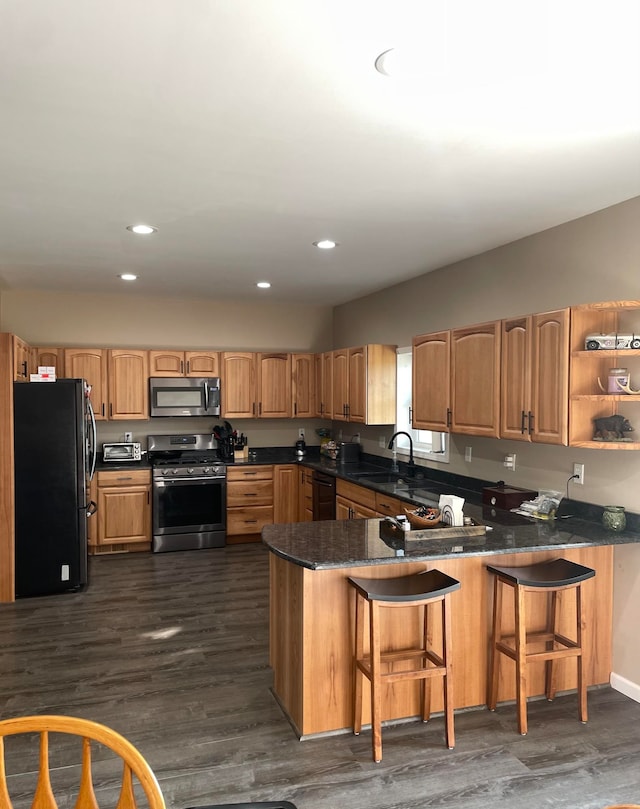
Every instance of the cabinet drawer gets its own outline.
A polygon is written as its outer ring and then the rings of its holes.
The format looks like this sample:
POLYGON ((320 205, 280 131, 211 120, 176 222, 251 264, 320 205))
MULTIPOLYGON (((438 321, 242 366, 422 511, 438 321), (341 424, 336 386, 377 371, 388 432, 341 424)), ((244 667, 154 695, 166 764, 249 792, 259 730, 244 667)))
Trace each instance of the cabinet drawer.
POLYGON ((232 508, 227 510, 227 535, 236 535, 260 533, 262 529, 265 525, 273 523, 273 506, 253 506, 255 507, 237 508, 232 508))
POLYGON ((134 469, 130 470, 124 469, 119 470, 107 471, 99 471, 96 476, 97 478, 97 483, 99 487, 114 486, 142 485, 147 485, 151 483, 151 469, 134 469))
POLYGON ((263 505, 273 505, 273 480, 242 480, 228 483, 227 488, 227 507, 263 505))
POLYGON ((377 512, 386 516, 394 516, 404 514, 404 508, 410 508, 409 504, 392 497, 390 497, 380 493, 376 493, 376 508, 377 512))
POLYGON ((273 480, 273 469, 272 465, 266 465, 262 466, 227 466, 227 481, 260 480, 273 480))
POLYGON ((376 496, 375 492, 359 485, 338 479, 336 483, 336 494, 343 497, 348 500, 360 504, 365 507, 374 510, 376 509, 376 496))

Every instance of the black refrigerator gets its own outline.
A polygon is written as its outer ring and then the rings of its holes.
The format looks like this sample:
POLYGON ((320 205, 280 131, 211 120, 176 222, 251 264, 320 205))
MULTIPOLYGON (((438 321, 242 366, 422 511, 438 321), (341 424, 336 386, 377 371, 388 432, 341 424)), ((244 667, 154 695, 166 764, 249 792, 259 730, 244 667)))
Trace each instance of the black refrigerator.
POLYGON ((17 597, 50 594, 79 589, 88 582, 87 520, 89 511, 88 484, 95 462, 95 424, 86 392, 86 382, 81 379, 60 379, 54 382, 14 383, 15 511, 15 584, 17 597))

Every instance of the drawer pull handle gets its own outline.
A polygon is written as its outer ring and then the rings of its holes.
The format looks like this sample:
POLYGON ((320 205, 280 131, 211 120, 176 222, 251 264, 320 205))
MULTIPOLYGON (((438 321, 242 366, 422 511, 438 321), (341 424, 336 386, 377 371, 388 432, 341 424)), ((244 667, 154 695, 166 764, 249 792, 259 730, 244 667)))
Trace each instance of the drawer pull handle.
POLYGON ((125 476, 123 477, 118 477, 117 480, 120 481, 132 480, 133 479, 132 476, 125 476))
POLYGON ((244 496, 247 497, 253 497, 257 496, 257 493, 255 492, 251 492, 247 493, 244 493, 244 496))
POLYGON ((257 523, 257 519, 253 519, 249 520, 244 520, 245 524, 253 524, 257 523))

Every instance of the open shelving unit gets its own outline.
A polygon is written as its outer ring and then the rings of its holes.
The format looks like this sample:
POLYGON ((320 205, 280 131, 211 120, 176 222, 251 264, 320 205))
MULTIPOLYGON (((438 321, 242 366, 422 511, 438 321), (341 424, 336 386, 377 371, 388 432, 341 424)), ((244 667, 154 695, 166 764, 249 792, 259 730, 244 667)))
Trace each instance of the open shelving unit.
POLYGON ((624 393, 615 394, 603 393, 598 384, 598 377, 606 389, 610 369, 622 365, 629 368, 631 388, 640 389, 640 349, 601 350, 586 350, 585 338, 588 334, 629 333, 640 334, 640 300, 588 304, 571 308, 570 345, 570 381, 569 445, 573 446, 607 450, 640 450, 640 401, 640 397, 624 393), (619 414, 626 417, 636 429, 629 435, 633 440, 613 441, 593 440, 595 418, 609 416, 619 414))

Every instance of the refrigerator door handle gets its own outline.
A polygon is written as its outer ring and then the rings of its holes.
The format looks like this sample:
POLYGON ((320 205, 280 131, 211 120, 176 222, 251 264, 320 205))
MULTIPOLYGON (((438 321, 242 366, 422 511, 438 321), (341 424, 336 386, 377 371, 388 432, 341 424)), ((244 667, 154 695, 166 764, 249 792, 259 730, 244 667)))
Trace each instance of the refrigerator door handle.
POLYGON ((97 433, 95 416, 90 399, 86 399, 90 417, 92 430, 91 458, 90 465, 89 481, 93 480, 95 472, 97 455, 97 433))
POLYGON ((93 515, 97 512, 97 505, 94 500, 90 500, 86 507, 86 513, 87 517, 91 517, 93 515))

